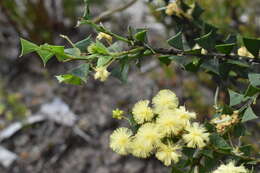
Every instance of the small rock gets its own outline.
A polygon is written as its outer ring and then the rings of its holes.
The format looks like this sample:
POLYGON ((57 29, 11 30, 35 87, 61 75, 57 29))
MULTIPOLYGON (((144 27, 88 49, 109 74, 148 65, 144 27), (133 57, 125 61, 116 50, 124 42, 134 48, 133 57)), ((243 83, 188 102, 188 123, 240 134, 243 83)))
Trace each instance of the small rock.
POLYGON ((44 115, 49 119, 54 121, 60 124, 62 124, 68 126, 72 126, 76 123, 77 117, 74 113, 70 111, 69 106, 65 103, 59 98, 55 98, 53 101, 53 102, 42 105, 41 109, 39 114, 43 114, 44 115))

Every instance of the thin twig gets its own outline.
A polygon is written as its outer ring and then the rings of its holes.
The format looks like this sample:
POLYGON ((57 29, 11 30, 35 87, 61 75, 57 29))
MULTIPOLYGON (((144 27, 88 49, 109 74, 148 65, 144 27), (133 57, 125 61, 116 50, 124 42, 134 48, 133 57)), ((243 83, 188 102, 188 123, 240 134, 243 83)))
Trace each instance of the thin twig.
POLYGON ((94 24, 95 23, 98 23, 114 14, 115 13, 123 11, 128 8, 130 7, 138 1, 139 0, 133 0, 117 8, 111 9, 106 11, 102 13, 98 16, 93 19, 94 24))
POLYGON ((154 48, 156 49, 152 49, 157 53, 166 55, 170 55, 187 56, 198 57, 202 58, 207 59, 214 57, 216 57, 224 60, 225 59, 238 60, 242 60, 242 59, 250 63, 256 63, 260 64, 260 58, 253 58, 242 56, 241 56, 234 54, 229 55, 218 53, 199 54, 197 54, 190 53, 180 50, 172 48, 168 49, 164 48, 154 48))

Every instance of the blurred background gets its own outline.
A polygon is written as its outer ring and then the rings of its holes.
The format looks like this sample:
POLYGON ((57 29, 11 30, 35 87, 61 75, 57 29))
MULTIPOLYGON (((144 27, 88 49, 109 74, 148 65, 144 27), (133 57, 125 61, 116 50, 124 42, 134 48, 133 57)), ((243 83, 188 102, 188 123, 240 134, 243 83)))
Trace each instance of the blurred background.
MULTIPOLYGON (((53 58, 44 69, 41 59, 34 54, 20 58, 18 58, 20 51, 19 36, 36 43, 66 44, 59 34, 68 35, 75 42, 90 35, 97 36, 89 26, 75 27, 78 19, 84 12, 83 0, 0 0, 0 173, 87 173, 117 173, 121 172, 134 173, 153 173, 170 172, 160 162, 154 159, 140 160, 133 157, 122 157, 114 153, 109 149, 108 138, 113 130, 124 123, 112 119, 111 111, 117 107, 128 111, 135 102, 141 99, 149 99, 160 89, 168 88, 174 91, 180 98, 180 102, 186 105, 188 109, 197 112, 201 120, 210 118, 214 112, 213 108, 215 85, 210 76, 201 72, 196 75, 184 72, 181 68, 173 64, 167 67, 154 60, 145 61, 141 69, 132 68, 129 74, 128 83, 124 84, 112 77, 105 84, 91 79, 83 86, 74 86, 59 84, 54 76, 65 72, 76 64, 68 63, 60 64, 53 58)), ((202 6, 207 10, 202 17, 210 23, 218 26, 223 34, 230 32, 239 32, 247 36, 260 37, 260 0, 247 1, 241 0, 232 1, 228 0, 198 0, 202 6)), ((144 0, 140 0, 126 10, 115 14, 103 21, 104 25, 116 33, 123 34, 127 31, 127 26, 140 27, 148 27, 151 45, 165 45, 164 40, 170 36, 169 28, 165 27, 151 10, 151 4, 144 0)), ((131 0, 92 0, 91 12, 94 17, 109 9, 125 4, 131 0)), ((260 123, 253 122, 248 125, 252 128, 251 137, 243 139, 254 144, 255 152, 259 153, 259 131, 260 123)), ((226 101, 226 94, 221 92, 220 101, 226 101)), ((255 107, 256 115, 260 114, 259 103, 255 107)), ((156 0, 153 5, 159 4, 161 0, 156 0)))

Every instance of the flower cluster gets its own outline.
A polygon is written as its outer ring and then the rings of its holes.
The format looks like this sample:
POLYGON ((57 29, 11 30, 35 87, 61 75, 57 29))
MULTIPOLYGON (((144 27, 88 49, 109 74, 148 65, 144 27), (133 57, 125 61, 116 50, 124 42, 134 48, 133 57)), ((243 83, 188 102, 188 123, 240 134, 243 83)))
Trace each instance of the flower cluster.
POLYGON ((215 118, 211 121, 215 126, 217 130, 218 133, 224 133, 226 130, 239 122, 239 113, 238 111, 234 111, 232 115, 223 114, 220 116, 216 118, 215 118))
POLYGON ((157 159, 161 161, 167 166, 171 165, 173 163, 177 163, 182 155, 181 150, 183 145, 190 148, 203 148, 209 140, 209 134, 203 126, 196 122, 191 123, 191 120, 196 118, 196 113, 187 111, 184 106, 179 106, 179 102, 177 97, 171 90, 161 90, 152 100, 152 106, 149 105, 149 100, 141 100, 135 104, 132 110, 133 120, 139 128, 133 133, 129 128, 119 128, 114 131, 110 137, 110 146, 112 150, 122 155, 131 154, 140 158, 146 158, 154 154, 157 159))
POLYGON ((249 171, 245 169, 245 167, 243 165, 239 166, 235 166, 235 163, 232 161, 230 162, 226 165, 225 164, 221 165, 214 171, 212 172, 215 173, 248 173, 249 171))

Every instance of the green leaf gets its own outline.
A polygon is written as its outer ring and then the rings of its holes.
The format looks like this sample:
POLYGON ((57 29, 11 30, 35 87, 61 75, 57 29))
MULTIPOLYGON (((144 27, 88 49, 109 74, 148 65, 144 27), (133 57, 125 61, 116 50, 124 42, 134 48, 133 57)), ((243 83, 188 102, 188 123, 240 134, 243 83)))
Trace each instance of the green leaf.
POLYGON ((134 134, 135 133, 136 133, 141 125, 137 124, 137 123, 133 117, 133 115, 131 114, 128 120, 131 128, 134 134))
POLYGON ((169 59, 175 61, 176 62, 184 68, 185 68, 186 65, 192 62, 192 59, 184 56, 170 56, 169 59))
POLYGON ((56 76, 57 80, 61 83, 63 82, 63 83, 75 85, 81 85, 87 81, 87 77, 89 72, 89 64, 82 64, 76 68, 72 69, 69 74, 67 74, 56 76))
POLYGON ((146 42, 147 36, 147 29, 139 29, 142 31, 138 31, 134 36, 135 39, 142 42, 146 42))
POLYGON ((175 164, 175 167, 182 169, 187 167, 190 163, 190 161, 191 160, 187 159, 188 160, 180 158, 179 162, 175 164))
POLYGON ((224 54, 228 54, 226 55, 230 54, 236 44, 232 43, 233 44, 224 44, 216 45, 216 49, 220 52, 224 54))
POLYGON ((221 112, 223 113, 221 114, 232 114, 234 110, 233 111, 232 107, 228 106, 230 105, 224 104, 221 112))
POLYGON ((231 149, 230 145, 226 142, 224 138, 223 138, 219 135, 216 133, 214 133, 210 135, 210 139, 211 143, 212 144, 216 147, 220 149, 225 149, 223 150, 231 149))
POLYGON ((260 45, 260 39, 247 38, 243 38, 243 42, 248 51, 256 57, 260 56, 259 55, 260 45))
POLYGON ((21 45, 21 52, 20 57, 22 56, 38 50, 39 49, 39 45, 38 47, 37 45, 22 38, 20 39, 21 45))
POLYGON ((253 96, 258 93, 260 93, 260 88, 255 87, 251 85, 250 84, 245 93, 245 97, 249 96, 249 97, 253 96))
POLYGON ((250 105, 246 110, 243 115, 242 120, 241 122, 245 122, 256 119, 258 118, 253 111, 250 105))
POLYGON ((238 60, 234 60, 228 59, 227 62, 229 64, 237 65, 237 66, 245 68, 249 68, 250 66, 246 61, 238 60))
POLYGON ((64 51, 66 54, 70 54, 71 55, 76 56, 76 57, 81 55, 81 52, 79 48, 67 48, 69 49, 65 49, 64 51))
POLYGON ((213 153, 213 151, 211 150, 204 149, 200 151, 202 152, 201 153, 205 156, 213 159, 214 158, 213 153))
POLYGON ((244 97, 243 95, 238 93, 231 90, 228 90, 230 99, 230 106, 233 106, 241 103, 242 101, 243 103, 244 97))
POLYGON ((66 74, 62 75, 56 76, 57 80, 61 83, 63 83, 75 85, 79 85, 83 84, 83 82, 80 78, 75 76, 71 74, 66 74))
POLYGON ((174 166, 175 167, 172 167, 171 173, 183 173, 183 170, 180 169, 174 166))
POLYGON ((195 4, 192 14, 192 16, 195 20, 199 19, 201 15, 204 11, 203 7, 202 9, 201 7, 196 1, 195 4))
POLYGON ((130 66, 128 63, 126 63, 122 65, 121 70, 121 80, 126 83, 128 78, 128 74, 130 66))
POLYGON ((237 36, 233 34, 232 34, 228 35, 228 36, 224 42, 227 44, 236 44, 237 42, 237 36))
POLYGON ((111 53, 112 52, 119 52, 123 50, 122 47, 123 46, 119 46, 121 45, 117 42, 113 43, 110 47, 109 45, 108 49, 111 53))
POLYGON ((186 65, 185 66, 185 70, 187 71, 196 72, 200 69, 199 68, 203 61, 202 59, 194 57, 193 59, 192 57, 192 61, 186 65))
MULTIPOLYGON (((212 124, 208 122, 207 121, 204 125, 207 130, 207 131, 211 133, 215 131, 215 126, 212 124)), ((211 117, 214 118, 218 117, 218 115, 217 115, 213 116, 211 117)), ((220 116, 220 115, 219 114, 219 116, 220 116)))
POLYGON ((250 145, 246 145, 239 147, 239 150, 245 154, 243 155, 250 156, 252 151, 253 150, 252 145, 248 144, 250 145))
POLYGON ((159 57, 159 61, 164 64, 168 66, 169 65, 171 64, 171 58, 170 60, 168 55, 163 55, 159 57))
POLYGON ((92 43, 91 36, 89 36, 83 40, 79 41, 80 42, 75 43, 75 46, 80 49, 81 52, 86 52, 87 51, 87 47, 92 43))
POLYGON ((254 73, 252 73, 248 75, 249 80, 251 84, 251 85, 255 87, 260 86, 260 74, 254 73))
POLYGON ((82 18, 86 20, 89 20, 90 18, 90 13, 89 4, 89 0, 84 0, 85 7, 83 17, 82 18))
MULTIPOLYGON (((206 169, 205 173, 207 172, 208 173, 212 171, 212 170, 218 166, 219 166, 219 160, 222 160, 220 158, 216 158, 215 155, 213 159, 208 157, 205 157, 204 164, 204 168, 206 169)), ((204 173, 203 171, 202 173, 204 173)))
POLYGON ((245 126, 241 123, 237 124, 234 126, 234 136, 238 138, 238 137, 243 136, 245 136, 246 132, 246 130, 245 126))
POLYGON ((85 63, 86 64, 82 64, 75 68, 70 71, 70 74, 75 75, 73 76, 79 77, 82 81, 87 82, 87 79, 89 71, 90 65, 85 63))
POLYGON ((210 51, 214 49, 215 47, 215 39, 213 37, 213 33, 212 31, 207 34, 199 38, 195 39, 196 42, 203 48, 210 51))
POLYGON ((100 56, 98 59, 97 63, 97 67, 101 67, 108 63, 113 57, 109 56, 100 56))
POLYGON ((186 155, 188 158, 192 158, 196 150, 193 148, 184 147, 182 150, 182 153, 186 155))
POLYGON ((64 51, 64 46, 49 45, 46 46, 50 49, 51 49, 51 50, 55 55, 59 61, 62 61, 66 59, 65 52, 64 53, 65 49, 64 51))
POLYGON ((218 29, 219 28, 217 28, 211 24, 210 24, 206 22, 204 20, 202 26, 203 26, 202 30, 203 28, 202 33, 205 34, 212 32, 212 38, 213 36, 216 37, 216 33, 218 29))
POLYGON ((117 78, 124 83, 126 83, 128 78, 128 74, 130 66, 130 65, 127 59, 126 60, 122 60, 120 63, 120 66, 116 68, 113 69, 112 74, 113 76, 117 78))
POLYGON ((98 40, 96 43, 92 43, 88 48, 88 51, 92 54, 96 54, 94 53, 104 55, 108 55, 109 53, 108 49, 100 42, 98 40))
POLYGON ((183 42, 182 37, 182 33, 181 31, 179 32, 174 36, 167 40, 167 43, 173 47, 179 49, 179 50, 183 50, 183 42))
POLYGON ((211 73, 218 75, 220 75, 219 68, 219 64, 218 60, 210 59, 212 60, 204 61, 201 65, 201 66, 206 72, 211 73))
POLYGON ((50 52, 51 51, 41 50, 37 50, 37 53, 41 58, 43 62, 44 66, 45 66, 48 61, 54 56, 54 53, 50 52))

